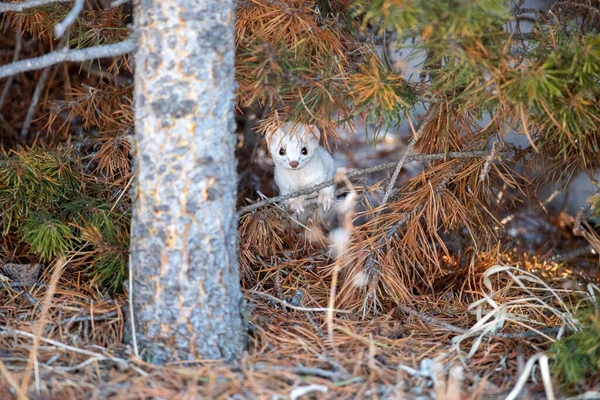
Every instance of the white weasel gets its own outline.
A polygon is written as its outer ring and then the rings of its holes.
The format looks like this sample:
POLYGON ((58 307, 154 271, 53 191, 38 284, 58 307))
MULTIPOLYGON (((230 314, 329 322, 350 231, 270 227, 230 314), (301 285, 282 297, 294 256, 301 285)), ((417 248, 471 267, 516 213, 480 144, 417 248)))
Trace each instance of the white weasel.
MULTIPOLYGON (((319 144, 320 133, 316 127, 303 124, 299 124, 294 129, 292 124, 285 124, 266 139, 270 153, 275 165, 274 178, 282 196, 332 179, 333 179, 336 171, 332 155, 319 144)), ((320 190, 318 196, 318 204, 324 212, 329 211, 335 202, 335 187, 333 185, 320 190)), ((288 200, 287 204, 290 209, 297 214, 303 213, 305 196, 294 199, 288 200)))

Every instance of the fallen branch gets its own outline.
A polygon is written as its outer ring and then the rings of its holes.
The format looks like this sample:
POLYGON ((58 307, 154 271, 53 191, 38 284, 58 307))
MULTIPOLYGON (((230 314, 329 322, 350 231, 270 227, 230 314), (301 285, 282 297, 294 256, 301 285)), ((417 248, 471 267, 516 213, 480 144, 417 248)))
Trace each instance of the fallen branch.
POLYGON ((45 68, 63 62, 83 62, 89 60, 107 57, 113 57, 129 53, 135 50, 137 46, 137 41, 131 37, 118 43, 106 45, 95 46, 83 49, 70 49, 58 50, 39 57, 17 61, 0 67, 0 79, 6 77, 24 72, 45 68))
MULTIPOLYGON (((238 217, 266 205, 280 202, 297 197, 314 193, 335 183, 334 179, 288 194, 266 199, 241 208, 238 212, 238 217)), ((469 152, 457 152, 407 155, 405 162, 424 161, 434 161, 456 159, 485 158, 490 155, 490 151, 473 151, 469 152)), ((359 177, 364 174, 376 172, 398 167, 398 161, 394 161, 367 168, 352 170, 344 175, 348 178, 352 178, 359 177)))

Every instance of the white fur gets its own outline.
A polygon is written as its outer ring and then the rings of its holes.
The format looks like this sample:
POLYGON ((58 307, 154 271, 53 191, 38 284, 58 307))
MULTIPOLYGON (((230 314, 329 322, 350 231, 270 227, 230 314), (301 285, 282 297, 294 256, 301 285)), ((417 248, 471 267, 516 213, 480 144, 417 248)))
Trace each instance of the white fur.
MULTIPOLYGON (((282 196, 326 181, 334 178, 336 171, 332 155, 319 144, 320 133, 316 127, 300 124, 292 131, 292 124, 285 124, 267 139, 270 154, 275 164, 274 178, 282 196), (294 168, 289 164, 295 162, 299 164, 294 168), (304 147, 307 154, 301 154, 304 147), (286 154, 279 154, 282 148, 286 154)), ((321 190, 318 195, 318 203, 324 212, 330 210, 335 200, 335 189, 333 185, 321 190)), ((303 203, 306 195, 286 202, 291 210, 298 214, 304 212, 303 203)))

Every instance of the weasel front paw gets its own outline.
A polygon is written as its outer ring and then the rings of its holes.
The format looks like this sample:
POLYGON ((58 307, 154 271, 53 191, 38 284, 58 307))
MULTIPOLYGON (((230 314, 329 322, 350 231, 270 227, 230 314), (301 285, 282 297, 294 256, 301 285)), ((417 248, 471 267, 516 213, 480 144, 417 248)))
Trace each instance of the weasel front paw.
POLYGON ((318 203, 325 212, 329 211, 332 207, 334 203, 335 199, 335 192, 329 188, 328 188, 321 190, 318 195, 318 203))
POLYGON ((300 214, 304 212, 303 201, 304 203, 304 197, 300 197, 298 198, 292 199, 287 201, 287 205, 290 210, 297 214, 300 214))

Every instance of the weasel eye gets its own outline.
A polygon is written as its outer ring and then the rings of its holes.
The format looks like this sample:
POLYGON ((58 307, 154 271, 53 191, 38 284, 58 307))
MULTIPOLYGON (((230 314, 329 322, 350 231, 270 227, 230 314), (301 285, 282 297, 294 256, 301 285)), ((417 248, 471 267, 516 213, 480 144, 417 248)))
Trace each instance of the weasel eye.
POLYGON ((301 154, 303 155, 307 155, 308 152, 306 147, 303 147, 301 150, 301 154))
POLYGON ((284 156, 286 153, 285 149, 282 147, 281 149, 280 147, 279 154, 282 156, 284 156))

